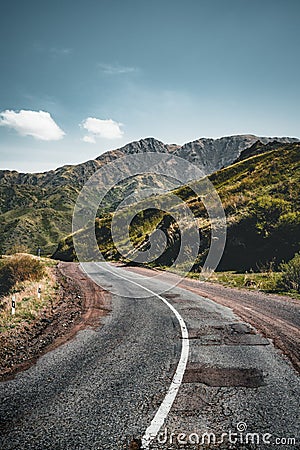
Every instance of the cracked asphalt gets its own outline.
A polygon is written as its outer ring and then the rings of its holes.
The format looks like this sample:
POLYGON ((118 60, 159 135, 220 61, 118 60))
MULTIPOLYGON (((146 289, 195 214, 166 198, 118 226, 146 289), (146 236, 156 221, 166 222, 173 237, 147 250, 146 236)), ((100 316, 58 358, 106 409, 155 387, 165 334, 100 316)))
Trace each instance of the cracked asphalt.
MULTIPOLYGON (((92 449, 107 450, 126 449, 133 437, 140 438, 149 424, 166 393, 180 356, 181 346, 180 329, 175 317, 165 304, 156 297, 141 298, 141 288, 91 264, 90 269, 104 289, 116 284, 123 295, 112 295, 112 313, 101 320, 102 324, 97 330, 87 329, 79 332, 74 339, 41 357, 36 364, 26 371, 19 373, 15 379, 0 383, 1 450, 16 449, 92 449)), ((293 445, 279 444, 275 448, 299 448, 299 408, 300 386, 299 377, 291 365, 273 345, 271 341, 265 339, 251 327, 236 317, 231 310, 197 294, 177 287, 165 294, 169 302, 180 312, 190 331, 190 356, 185 378, 160 436, 151 444, 153 449, 201 448, 252 449, 274 448, 276 438, 295 438, 293 445), (236 442, 220 442, 221 433, 235 432, 239 423, 244 424, 249 432, 271 435, 271 444, 236 442), (216 434, 216 443, 179 443, 176 439, 178 433, 200 435, 209 432, 216 434)), ((155 292, 161 292, 162 284, 134 273, 134 280, 155 292)), ((128 278, 128 271, 118 267, 118 273, 128 278)))

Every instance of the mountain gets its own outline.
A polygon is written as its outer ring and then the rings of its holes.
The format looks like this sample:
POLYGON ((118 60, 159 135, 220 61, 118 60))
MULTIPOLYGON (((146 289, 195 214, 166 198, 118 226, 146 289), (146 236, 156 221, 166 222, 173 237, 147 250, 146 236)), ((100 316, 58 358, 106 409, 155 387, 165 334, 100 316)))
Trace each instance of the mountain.
POLYGON ((178 156, 191 162, 202 168, 206 174, 210 174, 230 165, 239 157, 242 152, 253 145, 258 141, 264 144, 271 143, 274 141, 284 143, 297 142, 298 138, 279 137, 258 137, 254 135, 237 135, 235 136, 224 137, 217 139, 212 139, 202 138, 184 145, 176 150, 174 153, 178 156))
POLYGON ((236 162, 238 162, 248 158, 259 154, 264 153, 269 150, 274 150, 278 148, 282 147, 282 142, 276 140, 265 143, 262 142, 262 140, 257 140, 256 142, 242 151, 239 156, 236 160, 236 162))
MULTIPOLYGON (((77 196, 85 182, 100 168, 104 165, 126 155, 148 152, 166 153, 181 157, 195 164, 209 174, 232 163, 247 149, 259 140, 263 145, 274 140, 281 142, 296 142, 297 138, 273 138, 259 137, 252 135, 239 135, 213 139, 202 138, 182 146, 174 144, 166 144, 153 138, 148 138, 130 143, 119 149, 109 151, 92 160, 76 165, 66 165, 57 169, 42 173, 23 173, 5 170, 0 171, 0 253, 20 250, 35 252, 37 247, 42 247, 44 254, 51 254, 55 249, 59 240, 70 233, 73 209, 77 196)), ((108 196, 102 210, 102 215, 114 209, 124 197, 133 192, 137 182, 142 187, 147 177, 138 177, 137 181, 130 179, 123 183, 112 195, 108 196)), ((161 187, 161 181, 159 176, 151 176, 152 187, 161 187)), ((175 187, 170 183, 169 188, 175 187)))
MULTIPOLYGON (((209 177, 219 194, 227 217, 227 243, 219 268, 223 270, 257 270, 261 267, 272 265, 276 267, 282 260, 289 261, 300 248, 300 143, 280 144, 275 141, 274 146, 259 144, 256 149, 257 153, 216 172, 209 177)), ((149 236, 155 229, 163 230, 167 241, 166 251, 152 264, 156 266, 170 266, 176 257, 180 246, 180 236, 177 225, 168 214, 154 208, 140 213, 132 223, 130 234, 131 240, 137 249, 148 250, 149 236)), ((188 187, 182 187, 176 190, 176 195, 180 197, 192 211, 197 220, 201 237, 200 253, 193 268, 197 271, 203 265, 210 245, 210 226, 202 200, 188 187)), ((96 222, 96 235, 100 249, 107 259, 127 261, 119 253, 111 238, 110 227, 112 216, 109 214, 96 222)), ((59 259, 71 260, 75 258, 72 235, 62 240, 54 256, 59 259)), ((141 202, 138 209, 143 211, 143 202, 141 202)), ((126 217, 127 209, 120 212, 126 217)), ((182 228, 188 229, 188 222, 182 228)))

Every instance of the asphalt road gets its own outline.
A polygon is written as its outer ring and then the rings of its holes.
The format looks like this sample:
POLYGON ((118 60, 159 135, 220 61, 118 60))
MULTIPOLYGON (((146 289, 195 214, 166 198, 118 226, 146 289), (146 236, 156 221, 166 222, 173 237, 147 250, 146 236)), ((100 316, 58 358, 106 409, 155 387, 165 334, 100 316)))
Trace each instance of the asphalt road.
MULTIPOLYGON (((280 349, 290 360, 300 375, 300 300, 287 295, 279 295, 263 292, 257 289, 234 288, 221 285, 220 283, 214 283, 206 281, 201 283, 195 279, 186 278, 182 279, 177 275, 168 271, 160 272, 162 280, 174 284, 179 283, 178 285, 199 295, 210 299, 224 306, 231 308, 236 314, 261 332, 268 338, 272 340, 276 347, 280 349)), ((158 272, 144 267, 127 267, 127 270, 133 271, 146 276, 152 276, 158 272)))
MULTIPOLYGON (((133 437, 142 437, 165 397, 180 359, 182 350, 181 327, 173 311, 157 296, 145 297, 145 289, 160 293, 168 285, 136 274, 129 282, 130 274, 121 268, 114 269, 116 274, 111 273, 105 268, 90 264, 89 269, 104 288, 113 287, 119 294, 112 297, 112 313, 104 319, 100 329, 80 331, 74 339, 40 358, 35 366, 20 374, 13 380, 1 383, 0 388, 1 450, 16 449, 86 449, 113 450, 126 448, 133 437)), ((214 433, 216 442, 199 448, 249 449, 274 448, 275 439, 296 439, 290 444, 277 443, 275 448, 299 448, 299 403, 300 385, 299 378, 291 365, 270 343, 236 317, 231 310, 189 291, 179 288, 174 288, 160 295, 176 308, 187 325, 190 335, 189 361, 176 399, 160 433, 154 440, 150 448, 198 448, 192 444, 206 432, 214 433), (239 430, 239 439, 246 439, 243 433, 247 431, 258 434, 253 439, 261 439, 258 445, 238 441, 231 443, 221 434, 239 430), (177 442, 180 432, 190 438, 190 444, 177 442), (263 435, 268 433, 270 444, 262 443, 263 435)))

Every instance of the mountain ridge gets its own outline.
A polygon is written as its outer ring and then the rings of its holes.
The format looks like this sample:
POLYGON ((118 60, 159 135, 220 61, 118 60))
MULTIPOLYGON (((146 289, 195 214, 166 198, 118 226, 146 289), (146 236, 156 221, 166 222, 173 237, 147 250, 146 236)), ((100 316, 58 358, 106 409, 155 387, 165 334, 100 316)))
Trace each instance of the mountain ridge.
MULTIPOLYGON (((279 138, 258 137, 254 135, 236 135, 217 139, 202 138, 182 146, 175 144, 166 144, 154 138, 147 138, 132 142, 121 148, 106 152, 96 158, 77 165, 66 165, 51 171, 33 174, 14 171, 0 171, 0 252, 5 253, 20 248, 33 253, 37 247, 42 247, 45 254, 52 254, 61 238, 71 233, 72 214, 76 199, 83 185, 94 173, 104 165, 126 155, 147 152, 153 152, 166 153, 183 158, 195 164, 208 174, 212 173, 235 162, 239 156, 257 142, 266 143, 277 142, 279 138)), ((107 205, 104 205, 103 213, 112 211, 123 197, 135 191, 136 183, 128 178, 117 192, 117 196, 111 195, 107 198, 107 205)), ((152 176, 153 187, 159 188, 161 181, 159 176, 152 176)), ((145 185, 146 177, 140 176, 137 182, 140 187, 145 185)), ((297 138, 284 138, 282 142, 300 142, 297 138)), ((168 188, 172 189, 171 184, 168 188)))
POLYGON ((203 137, 186 143, 182 145, 174 144, 166 144, 156 138, 150 137, 144 138, 137 141, 133 141, 117 149, 108 150, 95 158, 83 162, 78 164, 68 164, 49 171, 29 173, 5 169, 0 171, 0 185, 8 181, 6 176, 11 176, 16 184, 46 185, 50 177, 58 179, 62 173, 79 168, 84 178, 90 176, 90 171, 96 170, 101 167, 103 163, 108 163, 126 154, 133 154, 147 152, 166 153, 170 153, 188 160, 195 163, 210 173, 228 165, 235 161, 243 150, 253 145, 257 140, 264 144, 275 141, 281 143, 298 142, 300 138, 292 137, 266 137, 249 134, 236 135, 226 136, 219 138, 209 138, 203 137), (207 162, 208 160, 216 150, 219 152, 218 158, 225 149, 231 154, 219 159, 214 158, 215 165, 207 162), (191 155, 188 153, 191 149, 191 155))

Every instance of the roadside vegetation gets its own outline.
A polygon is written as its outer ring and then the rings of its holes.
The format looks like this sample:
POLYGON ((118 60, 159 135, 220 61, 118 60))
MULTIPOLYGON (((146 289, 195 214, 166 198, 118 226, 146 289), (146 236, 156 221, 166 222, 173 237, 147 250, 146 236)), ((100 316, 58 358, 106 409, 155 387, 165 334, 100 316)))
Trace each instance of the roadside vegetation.
POLYGON ((4 257, 0 260, 0 333, 14 329, 14 331, 28 325, 41 315, 42 312, 48 308, 52 308, 54 299, 56 298, 58 287, 54 276, 50 268, 57 264, 53 261, 44 259, 40 260, 30 255, 22 254, 18 254, 10 256, 4 257), (12 315, 12 296, 14 296, 16 304, 15 313, 16 314, 12 315), (40 295, 37 294, 40 290, 40 295))
POLYGON ((39 281, 45 274, 45 270, 44 265, 42 265, 40 261, 34 258, 29 255, 20 254, 16 255, 2 259, 0 267, 0 296, 7 293, 14 288, 15 288, 21 283, 27 281, 39 281))
MULTIPOLYGON (((258 271, 241 272, 233 271, 216 271, 211 274, 208 280, 210 282, 219 283, 225 286, 236 288, 245 288, 251 290, 259 290, 269 293, 286 295, 287 294, 300 299, 299 285, 300 283, 300 275, 293 270, 292 269, 293 276, 292 277, 293 281, 290 280, 291 265, 295 266, 292 260, 288 263, 282 264, 278 270, 273 270, 272 267, 268 268, 263 267, 258 271), (287 272, 288 272, 289 283, 286 282, 287 272)), ((160 267, 160 270, 169 271, 180 275, 184 274, 187 278, 197 280, 201 279, 199 272, 192 271, 187 273, 179 270, 175 270, 166 266, 160 267)), ((300 267, 299 265, 297 271, 300 271, 300 267)))
MULTIPOLYGON (((285 291, 282 287, 280 282, 282 278, 282 272, 250 272, 240 273, 232 271, 226 271, 224 272, 214 272, 209 279, 210 282, 216 282, 230 287, 245 288, 255 290, 261 290, 266 292, 275 293, 279 293, 285 291)), ((199 278, 199 273, 191 272, 188 275, 189 278, 195 279, 199 278)))
POLYGON ((297 253, 289 262, 281 265, 282 275, 278 283, 278 287, 290 291, 300 294, 300 253, 297 253))
MULTIPOLYGON (((242 288, 257 289, 269 292, 278 292, 278 283, 282 276, 280 272, 269 270, 267 271, 255 272, 251 271, 243 273, 232 271, 214 272, 209 279, 210 282, 216 282, 232 287, 242 288)), ((189 278, 195 279, 199 279, 199 273, 191 272, 188 275, 189 278)))

